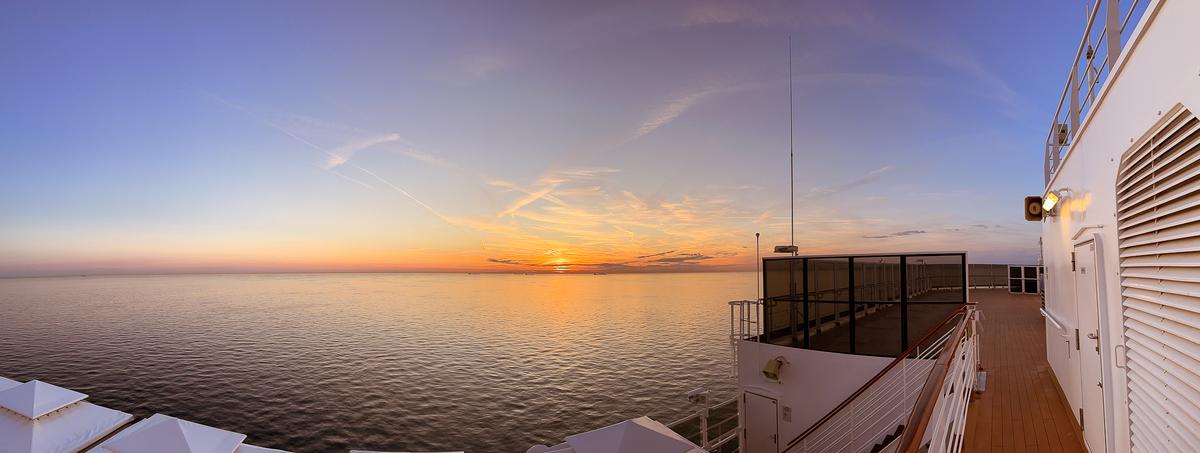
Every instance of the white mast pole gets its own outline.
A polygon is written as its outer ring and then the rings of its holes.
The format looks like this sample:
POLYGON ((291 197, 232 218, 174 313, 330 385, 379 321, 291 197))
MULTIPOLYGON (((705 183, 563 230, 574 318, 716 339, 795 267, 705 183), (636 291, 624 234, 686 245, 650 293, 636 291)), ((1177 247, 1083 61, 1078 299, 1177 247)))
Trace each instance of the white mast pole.
POLYGON ((792 53, 792 42, 790 34, 788 40, 789 85, 789 178, 790 200, 790 244, 793 249, 793 256, 799 255, 795 244, 794 206, 794 119, 793 96, 793 76, 792 53))

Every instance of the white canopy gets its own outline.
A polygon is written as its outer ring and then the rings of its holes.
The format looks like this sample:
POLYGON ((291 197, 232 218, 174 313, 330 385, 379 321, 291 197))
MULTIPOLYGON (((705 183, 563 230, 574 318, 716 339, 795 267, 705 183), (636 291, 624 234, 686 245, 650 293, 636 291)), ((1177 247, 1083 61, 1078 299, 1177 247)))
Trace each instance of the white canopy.
POLYGON ((550 447, 542 446, 535 446, 529 449, 529 453, 706 453, 702 449, 659 422, 643 416, 591 431, 566 437, 565 443, 550 447))
POLYGON ((262 447, 254 446, 245 444, 240 445, 234 453, 290 453, 283 450, 273 449, 262 447))
MULTIPOLYGON (((350 453, 419 453, 417 452, 383 452, 375 451, 355 450, 351 450, 350 453)), ((456 452, 435 452, 438 453, 465 453, 461 451, 456 452)), ((434 452, 427 452, 430 453, 436 453, 434 452)))
POLYGON ((0 391, 0 406, 31 419, 35 419, 66 406, 86 399, 87 395, 71 390, 52 385, 36 380, 32 380, 0 391))
POLYGON ((234 453, 247 436, 231 432, 161 414, 156 414, 140 422, 111 438, 92 451, 99 453, 234 453))
POLYGON ((58 453, 75 452, 92 444, 130 421, 133 417, 128 414, 81 401, 85 395, 38 381, 31 381, 24 384, 0 377, 0 408, 0 441, 0 453, 58 453), (41 414, 36 417, 31 417, 25 414, 41 414))

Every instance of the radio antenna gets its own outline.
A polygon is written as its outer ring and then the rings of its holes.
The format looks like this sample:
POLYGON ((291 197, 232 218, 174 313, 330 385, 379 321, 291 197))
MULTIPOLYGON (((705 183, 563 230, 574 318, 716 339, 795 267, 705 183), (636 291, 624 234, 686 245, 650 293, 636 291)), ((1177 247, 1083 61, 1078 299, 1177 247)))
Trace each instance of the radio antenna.
POLYGON ((789 94, 789 178, 790 200, 790 242, 793 256, 799 255, 795 240, 794 183, 794 119, 793 96, 793 75, 792 52, 792 37, 788 34, 789 94))

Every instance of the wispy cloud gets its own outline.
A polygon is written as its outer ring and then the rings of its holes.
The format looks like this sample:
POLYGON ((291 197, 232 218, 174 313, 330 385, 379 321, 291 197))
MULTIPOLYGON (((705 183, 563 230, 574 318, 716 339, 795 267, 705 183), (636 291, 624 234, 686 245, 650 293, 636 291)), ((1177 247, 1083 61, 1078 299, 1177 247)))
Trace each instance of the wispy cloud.
POLYGON ((713 90, 706 90, 697 92, 690 93, 674 99, 654 109, 648 116, 639 126, 634 134, 634 138, 642 137, 668 124, 676 119, 692 108, 697 103, 704 98, 712 94, 713 90))
POLYGON ((815 187, 807 191, 804 196, 810 198, 822 197, 844 191, 861 187, 877 181, 894 170, 894 166, 884 166, 868 172, 862 176, 845 182, 825 186, 815 187))
POLYGON ((335 168, 349 161, 356 153, 381 144, 396 142, 400 140, 400 135, 392 133, 380 136, 370 137, 355 140, 344 144, 331 151, 330 156, 323 167, 327 170, 335 168))
POLYGON ((879 239, 910 236, 924 234, 928 232, 924 230, 906 230, 902 231, 883 235, 865 235, 861 237, 868 239, 879 239))
POLYGON ((675 252, 675 250, 670 250, 668 251, 645 255, 637 256, 638 259, 643 259, 663 256, 668 255, 675 252))

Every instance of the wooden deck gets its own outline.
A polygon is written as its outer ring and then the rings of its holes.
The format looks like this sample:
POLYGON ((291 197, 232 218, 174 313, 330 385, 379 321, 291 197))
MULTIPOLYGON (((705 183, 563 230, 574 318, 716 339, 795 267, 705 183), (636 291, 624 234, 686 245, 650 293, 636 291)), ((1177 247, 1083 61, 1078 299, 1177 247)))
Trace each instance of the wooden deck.
POLYGON ((972 290, 971 299, 979 303, 983 314, 980 351, 982 367, 987 373, 987 391, 975 396, 970 404, 963 448, 964 452, 1085 452, 1080 431, 1046 361, 1046 354, 1044 322, 1039 313, 1040 297, 1010 294, 1004 290, 972 290))

